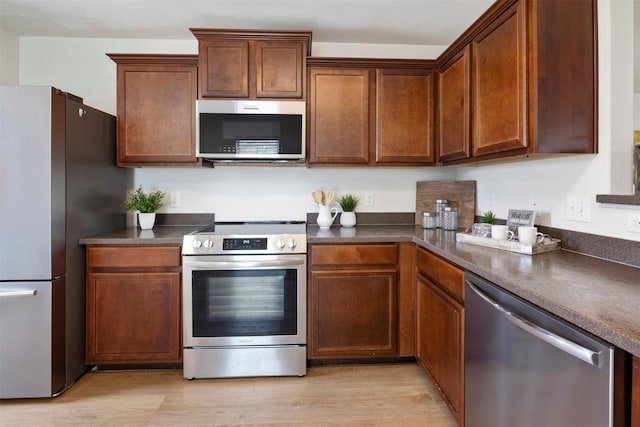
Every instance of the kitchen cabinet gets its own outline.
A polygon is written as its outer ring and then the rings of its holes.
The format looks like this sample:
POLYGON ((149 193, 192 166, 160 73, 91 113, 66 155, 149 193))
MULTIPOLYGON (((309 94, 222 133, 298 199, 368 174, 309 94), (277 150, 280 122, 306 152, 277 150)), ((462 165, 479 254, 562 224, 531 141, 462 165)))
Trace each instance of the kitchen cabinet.
POLYGON ((470 89, 471 85, 471 48, 469 44, 461 50, 446 64, 441 68, 438 83, 438 94, 439 98, 438 113, 439 120, 438 135, 438 142, 439 160, 443 162, 468 158, 470 153, 471 95, 470 89))
POLYGON ((197 55, 152 55, 130 54, 107 54, 117 65, 117 166, 126 166, 197 165, 198 161, 195 152, 195 102, 197 94, 197 55))
POLYGON ((413 355, 413 336, 410 324, 413 320, 411 281, 400 283, 399 278, 405 279, 404 275, 399 275, 399 261, 404 267, 411 264, 411 244, 355 244, 335 245, 313 244, 309 249, 310 264, 308 302, 308 359, 368 359, 393 358, 413 355), (408 330, 399 331, 399 326, 408 326, 408 330))
POLYGON ((422 248, 417 248, 416 307, 416 355, 417 361, 437 386, 459 427, 464 425, 464 304, 463 290, 464 284, 464 271, 422 248))
POLYGON ((282 99, 304 99, 306 94, 306 57, 310 55, 311 43, 311 32, 294 31, 286 32, 204 29, 203 29, 190 29, 198 41, 200 79, 199 98, 282 99))
POLYGON ((597 73, 596 40, 597 26, 594 1, 570 2, 539 2, 528 0, 504 0, 496 3, 452 45, 439 57, 440 77, 439 111, 440 123, 440 162, 447 164, 485 161, 517 156, 537 157, 571 153, 597 153, 597 73), (471 136, 470 150, 464 142, 469 132, 471 136), (470 75, 466 65, 465 61, 470 61, 470 75), (559 28, 556 22, 567 22, 559 28), (470 108, 466 103, 470 97, 470 108))
POLYGON ((631 426, 640 426, 640 356, 633 356, 632 369, 632 380, 631 403, 631 426))
POLYGON ((360 164, 365 165, 369 163, 370 101, 369 88, 370 81, 369 70, 357 69, 338 69, 310 68, 309 73, 309 87, 310 92, 308 98, 309 122, 309 153, 308 158, 309 164, 360 164))
POLYGON ((86 356, 86 363, 101 366, 180 367, 182 363, 181 290, 181 258, 179 246, 130 246, 88 245, 87 250, 86 356))
POLYGON ((421 165, 435 163, 434 135, 435 93, 434 61, 386 60, 309 58, 309 91, 308 100, 309 122, 308 164, 312 166, 333 165, 378 166, 421 165))

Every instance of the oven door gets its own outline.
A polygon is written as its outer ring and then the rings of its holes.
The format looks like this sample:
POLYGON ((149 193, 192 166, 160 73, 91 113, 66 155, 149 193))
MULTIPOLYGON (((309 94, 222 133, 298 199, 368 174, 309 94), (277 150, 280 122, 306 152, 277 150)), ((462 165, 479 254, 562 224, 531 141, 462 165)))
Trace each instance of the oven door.
POLYGON ((306 344, 306 255, 291 255, 183 256, 183 307, 184 347, 215 347, 296 344, 306 344))

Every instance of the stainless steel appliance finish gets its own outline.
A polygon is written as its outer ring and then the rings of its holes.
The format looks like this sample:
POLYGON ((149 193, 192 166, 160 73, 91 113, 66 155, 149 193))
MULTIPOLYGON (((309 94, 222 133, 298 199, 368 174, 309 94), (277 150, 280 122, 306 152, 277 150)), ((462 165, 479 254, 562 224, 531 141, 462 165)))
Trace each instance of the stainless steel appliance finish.
POLYGON ((215 161, 290 161, 302 162, 305 158, 305 121, 306 105, 305 101, 225 100, 197 100, 196 105, 196 156, 215 161))
POLYGON ((624 367, 621 359, 622 353, 611 345, 510 294, 480 277, 467 272, 465 291, 465 426, 470 427, 537 427, 541 426, 586 427, 620 426, 625 415, 614 408, 614 391, 624 387, 615 380, 624 377, 618 374, 624 367))
POLYGON ((183 243, 183 341, 184 345, 183 374, 186 379, 201 378, 296 375, 306 375, 306 225, 302 223, 243 223, 239 224, 217 224, 209 229, 185 236, 183 243))
POLYGON ((0 203, 0 398, 30 398, 55 396, 67 388, 88 369, 85 363, 85 250, 77 243, 80 237, 126 226, 126 217, 119 206, 127 187, 127 171, 115 167, 115 117, 82 104, 81 99, 49 87, 19 86, 0 86, 0 180, 2 199, 0 203))

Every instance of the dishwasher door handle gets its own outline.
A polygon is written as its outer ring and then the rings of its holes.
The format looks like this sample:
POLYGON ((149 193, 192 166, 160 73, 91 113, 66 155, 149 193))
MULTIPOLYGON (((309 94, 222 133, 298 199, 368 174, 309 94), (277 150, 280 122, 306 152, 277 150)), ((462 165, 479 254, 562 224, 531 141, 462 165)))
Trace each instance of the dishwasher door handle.
POLYGON ((504 307, 480 290, 474 284, 467 280, 468 286, 479 296, 491 305, 508 320, 515 325, 534 336, 566 353, 567 353, 593 366, 598 366, 600 352, 595 352, 545 329, 518 315, 510 311, 504 307))

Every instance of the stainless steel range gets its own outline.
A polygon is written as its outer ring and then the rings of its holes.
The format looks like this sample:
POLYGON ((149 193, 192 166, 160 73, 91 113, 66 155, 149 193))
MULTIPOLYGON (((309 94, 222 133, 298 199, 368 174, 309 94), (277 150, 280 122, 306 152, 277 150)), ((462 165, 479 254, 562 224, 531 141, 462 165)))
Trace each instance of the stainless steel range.
POLYGON ((183 367, 185 379, 258 376, 306 375, 306 225, 302 222, 261 222, 257 223, 222 223, 183 237, 183 340, 184 348, 183 367))

